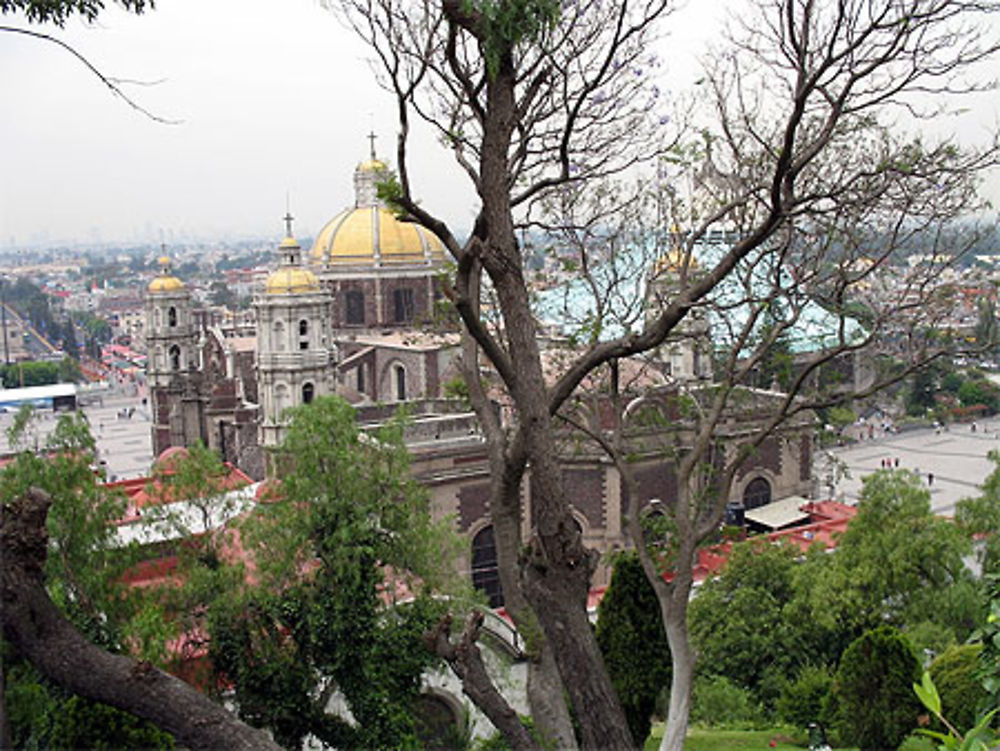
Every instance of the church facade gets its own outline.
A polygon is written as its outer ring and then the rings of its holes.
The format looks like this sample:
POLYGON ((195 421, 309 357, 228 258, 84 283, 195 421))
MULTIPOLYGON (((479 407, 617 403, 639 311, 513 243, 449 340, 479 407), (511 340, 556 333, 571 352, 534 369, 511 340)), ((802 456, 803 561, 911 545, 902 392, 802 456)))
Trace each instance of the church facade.
MULTIPOLYGON (((386 165, 372 156, 354 170, 355 204, 325 223, 306 254, 294 238, 289 216, 275 267, 255 296, 251 330, 219 326, 192 305, 190 293, 162 258, 161 271, 148 287, 145 303, 154 454, 200 440, 255 479, 264 479, 268 451, 280 444, 285 426, 283 411, 327 394, 339 394, 356 406, 359 425, 378 425, 405 402, 412 417, 406 436, 416 476, 429 488, 434 516, 454 519, 458 531, 468 539, 466 571, 496 606, 501 603, 488 499, 489 471, 485 449, 474 414, 459 400, 443 399, 446 384, 457 377, 458 334, 440 323, 439 311, 445 254, 441 241, 423 228, 400 220, 377 198, 377 183, 386 176, 386 165)), ((661 348, 660 363, 644 392, 632 394, 626 424, 638 448, 635 467, 641 513, 656 513, 679 499, 672 458, 692 443, 693 429, 675 407, 681 385, 689 391, 711 381, 711 341, 706 321, 692 320, 661 348), (654 431, 641 415, 652 407, 667 416, 654 431)), ((575 519, 587 544, 602 552, 629 546, 625 530, 628 499, 622 477, 601 451, 568 439, 576 448, 563 456, 564 479, 575 519)), ((812 421, 807 414, 760 445, 737 476, 730 497, 749 507, 793 495, 809 496, 812 488, 812 421)), ((717 439, 717 457, 729 456, 751 438, 773 408, 774 394, 756 391, 741 410, 725 419, 717 439)), ((666 259, 651 272, 650 295, 669 295, 676 260, 666 259)), ((522 491, 524 535, 529 537, 533 514, 528 483, 522 491)), ((593 424, 600 427, 603 406, 597 401, 582 400, 593 424)), ((594 584, 603 584, 608 572, 601 570, 594 584)))

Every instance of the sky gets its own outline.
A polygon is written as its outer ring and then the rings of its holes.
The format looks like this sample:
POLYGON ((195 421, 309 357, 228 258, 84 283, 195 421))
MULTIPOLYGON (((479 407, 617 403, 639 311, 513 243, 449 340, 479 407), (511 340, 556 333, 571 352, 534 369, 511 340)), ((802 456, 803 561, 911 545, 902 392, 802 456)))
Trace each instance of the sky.
MULTIPOLYGON (((159 82, 152 86, 131 86, 126 89, 145 108, 179 125, 153 122, 115 98, 77 59, 50 42, 0 32, 0 184, 0 249, 65 244, 124 244, 281 237, 287 201, 298 237, 311 237, 326 221, 353 202, 352 171, 368 155, 367 133, 375 131, 379 156, 392 158, 395 148, 395 115, 391 97, 377 86, 365 46, 316 0, 158 0, 156 10, 137 17, 109 7, 94 26, 72 19, 63 31, 50 26, 32 27, 65 39, 108 76, 159 82)), ((417 132, 411 170, 416 190, 427 206, 463 231, 474 217, 468 183, 428 132, 417 132)), ((669 21, 670 35, 662 44, 666 67, 675 80, 694 80, 696 53, 718 33, 723 3, 692 1, 669 21)), ((975 107, 992 107, 988 122, 997 123, 997 100, 984 98, 975 107)), ((17 18, 0 16, 1 21, 15 26, 17 18)))

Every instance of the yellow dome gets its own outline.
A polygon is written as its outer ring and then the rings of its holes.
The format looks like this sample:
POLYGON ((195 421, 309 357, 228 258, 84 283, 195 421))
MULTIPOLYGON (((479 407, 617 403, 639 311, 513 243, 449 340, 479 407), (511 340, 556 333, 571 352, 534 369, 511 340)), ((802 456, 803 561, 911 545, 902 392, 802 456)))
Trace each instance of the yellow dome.
POLYGON ((318 292, 320 288, 316 277, 310 270, 292 266, 280 267, 269 275, 266 281, 266 294, 284 294, 306 292, 318 292))
POLYGON ((683 270, 685 262, 687 260, 687 267, 689 272, 697 271, 699 267, 696 259, 692 256, 688 257, 686 253, 679 250, 673 249, 658 258, 655 262, 653 268, 653 275, 658 276, 669 273, 678 274, 683 270))
POLYGON ((418 224, 400 221, 385 207, 369 206, 345 211, 330 220, 318 233, 310 253, 310 263, 321 265, 373 265, 377 261, 382 264, 426 264, 430 262, 439 263, 444 260, 444 246, 438 237, 418 224))
POLYGON ((170 292, 184 290, 184 285, 180 280, 173 276, 158 276, 148 285, 148 292, 170 292))
POLYGON ((383 171, 388 169, 386 164, 380 160, 373 158, 364 162, 363 162, 358 165, 357 170, 367 172, 383 171))

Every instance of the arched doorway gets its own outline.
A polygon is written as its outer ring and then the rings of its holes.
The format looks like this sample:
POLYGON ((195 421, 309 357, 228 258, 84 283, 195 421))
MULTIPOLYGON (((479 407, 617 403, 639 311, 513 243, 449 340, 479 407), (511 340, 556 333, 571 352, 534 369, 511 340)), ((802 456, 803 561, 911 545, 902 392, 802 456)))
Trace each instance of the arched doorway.
POLYGON ((747 510, 759 507, 767 504, 771 502, 771 486, 767 479, 761 477, 757 477, 746 486, 743 496, 743 502, 744 506, 747 510))
POLYGON ((423 693, 415 701, 415 729, 422 748, 428 751, 450 751, 454 749, 467 748, 468 739, 462 739, 460 719, 451 703, 442 697, 431 693, 423 693))
POLYGON ((499 577, 496 547, 493 526, 489 525, 480 530, 474 537, 472 543, 472 578, 473 586, 486 594, 489 600, 489 607, 494 608, 503 606, 503 595, 499 577))

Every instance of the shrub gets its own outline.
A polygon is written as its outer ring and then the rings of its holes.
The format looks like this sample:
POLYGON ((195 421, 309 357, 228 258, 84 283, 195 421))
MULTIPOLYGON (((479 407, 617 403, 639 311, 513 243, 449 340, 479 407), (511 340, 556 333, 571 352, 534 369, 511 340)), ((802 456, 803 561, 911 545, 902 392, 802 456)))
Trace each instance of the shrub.
POLYGON ((835 722, 845 740, 858 744, 862 751, 895 750, 916 724, 921 709, 911 688, 921 677, 920 665, 907 638, 895 628, 883 626, 867 632, 853 642, 844 653, 831 690, 836 706, 835 722))
POLYGON ((777 706, 780 717, 784 722, 804 729, 811 723, 821 720, 825 700, 832 686, 833 678, 828 668, 811 665, 805 665, 796 679, 785 687, 777 706))
POLYGON ((695 680, 692 693, 691 722, 711 727, 722 727, 738 725, 754 725, 762 718, 759 708, 754 704, 748 691, 736 685, 724 676, 708 676, 695 680))
POLYGON ((937 688, 942 704, 942 712, 956 727, 967 728, 974 725, 978 708, 985 702, 986 694, 977 675, 982 644, 969 644, 951 647, 933 660, 929 670, 932 679, 937 688))

